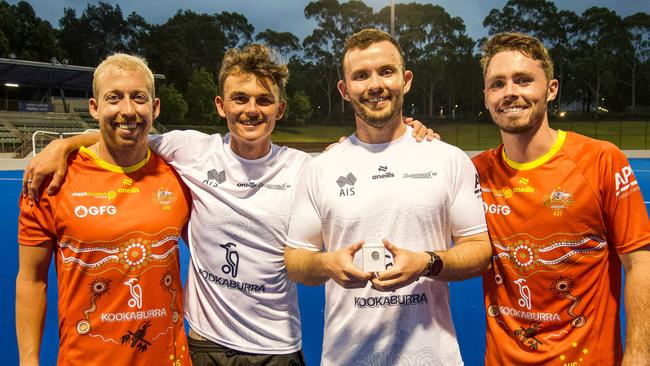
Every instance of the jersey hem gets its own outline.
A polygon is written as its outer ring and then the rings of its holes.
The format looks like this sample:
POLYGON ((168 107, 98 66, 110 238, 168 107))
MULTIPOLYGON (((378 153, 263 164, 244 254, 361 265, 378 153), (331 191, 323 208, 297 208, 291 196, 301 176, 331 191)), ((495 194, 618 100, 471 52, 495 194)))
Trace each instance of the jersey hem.
POLYGON ((212 342, 219 344, 219 345, 243 352, 264 355, 264 354, 281 355, 294 353, 300 351, 302 348, 302 343, 300 340, 297 345, 290 347, 282 349, 276 348, 260 348, 260 349, 248 347, 244 347, 218 338, 208 334, 203 331, 193 324, 193 323, 187 316, 186 319, 191 329, 202 337, 207 339, 212 342))

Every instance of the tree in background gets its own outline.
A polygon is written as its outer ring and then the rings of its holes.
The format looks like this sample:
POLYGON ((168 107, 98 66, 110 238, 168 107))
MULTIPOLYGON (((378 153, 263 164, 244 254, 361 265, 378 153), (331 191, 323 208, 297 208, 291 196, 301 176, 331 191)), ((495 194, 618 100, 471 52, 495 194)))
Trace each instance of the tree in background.
POLYGON ((555 111, 562 103, 565 91, 577 88, 576 84, 572 82, 574 78, 567 78, 566 74, 571 72, 572 68, 570 57, 577 32, 578 16, 570 11, 559 11, 553 2, 545 0, 509 0, 502 10, 492 9, 489 14, 484 20, 483 25, 489 28, 489 34, 493 35, 500 32, 519 32, 533 36, 541 40, 549 50, 554 61, 555 78, 559 80, 561 86, 555 102, 555 111))
POLYGON ((57 38, 58 31, 52 28, 50 23, 37 17, 31 5, 25 1, 19 1, 16 5, 11 5, 4 1, 0 1, 0 56, 5 58, 12 54, 19 59, 48 62, 54 57, 62 62, 65 57, 65 53, 58 43, 57 38))
POLYGON ((159 119, 163 124, 175 124, 177 125, 185 123, 185 116, 187 115, 189 108, 187 103, 180 92, 175 88, 173 84, 163 84, 158 87, 157 95, 161 102, 161 111, 159 119))
POLYGON ((298 90, 291 96, 287 98, 287 108, 283 120, 287 121, 288 124, 303 126, 305 126, 308 120, 312 117, 313 109, 309 98, 303 90, 298 90))
POLYGON ((617 60, 616 55, 625 43, 626 37, 622 20, 616 13, 605 8, 593 7, 588 9, 583 13, 578 22, 578 37, 575 43, 573 59, 576 70, 575 75, 585 89, 587 98, 586 102, 587 106, 586 111, 594 111, 599 112, 607 97, 615 96, 612 92, 616 90, 615 79, 613 71, 617 66, 617 60))
MULTIPOLYGON (((342 79, 342 71, 340 67, 340 61, 346 37, 362 29, 370 27, 373 23, 372 14, 372 9, 361 1, 353 0, 341 4, 336 0, 317 0, 309 3, 305 8, 305 18, 315 20, 317 25, 310 35, 302 42, 306 57, 320 72, 313 75, 313 82, 317 84, 327 99, 323 104, 327 106, 327 117, 331 118, 333 110, 333 97, 338 94, 336 87, 337 82, 342 79)), ((344 112, 345 102, 341 96, 341 116, 344 112)))
MULTIPOLYGON (((405 105, 415 104, 421 102, 420 114, 432 118, 437 110, 436 106, 446 105, 448 112, 455 108, 462 95, 468 92, 464 90, 463 84, 456 82, 463 71, 461 65, 466 66, 464 60, 468 59, 472 60, 474 41, 466 35, 465 26, 463 20, 457 17, 451 17, 441 6, 428 4, 409 3, 395 5, 395 36, 403 50, 407 67, 414 72, 416 80, 412 92, 406 95, 405 105)), ((376 16, 376 22, 381 27, 388 31, 390 19, 390 7, 384 7, 376 16)), ((469 102, 466 106, 474 103, 469 102)))
POLYGON ((302 47, 298 38, 290 32, 277 32, 267 28, 265 31, 259 33, 255 36, 255 40, 263 43, 267 45, 284 57, 287 60, 301 51, 302 47))
POLYGON ((130 49, 128 45, 137 46, 141 43, 135 40, 143 35, 140 33, 147 30, 142 28, 146 23, 143 18, 134 13, 125 19, 119 5, 112 6, 111 4, 99 1, 97 5, 89 4, 78 19, 74 8, 64 8, 64 16, 59 20, 60 30, 60 39, 61 45, 67 52, 71 63, 78 65, 95 66, 107 56, 117 52, 123 52, 140 54, 141 49, 130 49))
POLYGON ((190 123, 195 125, 208 124, 212 124, 218 120, 214 102, 214 98, 217 94, 217 87, 214 81, 212 74, 202 67, 197 70, 193 71, 187 86, 187 90, 185 94, 185 99, 187 103, 189 111, 187 115, 190 123))
MULTIPOLYGON (((287 88, 290 102, 297 94, 306 96, 312 106, 312 120, 330 123, 344 123, 346 102, 337 98, 336 82, 341 79, 340 59, 346 37, 362 28, 373 27, 388 29, 390 8, 385 7, 375 13, 360 0, 314 0, 304 8, 305 18, 316 23, 314 30, 301 42, 294 34, 267 29, 257 34, 245 15, 228 12, 203 14, 181 9, 163 24, 151 25, 137 13, 123 14, 119 6, 107 2, 89 3, 78 17, 74 9, 66 8, 58 30, 36 16, 30 4, 24 1, 12 5, 0 0, 0 57, 8 57, 11 52, 21 59, 48 61, 55 57, 62 62, 67 58, 70 64, 94 66, 110 53, 125 52, 145 56, 154 72, 164 74, 168 85, 182 95, 188 106, 187 116, 195 123, 212 122, 216 119, 212 100, 219 63, 227 49, 256 41, 269 45, 288 60, 291 76, 287 88)), ((559 10, 551 0, 508 0, 502 8, 492 9, 483 21, 490 34, 505 31, 519 31, 540 38, 549 49, 555 65, 555 76, 561 84, 558 96, 554 102, 554 110, 573 102, 581 103, 585 112, 598 111, 600 106, 614 112, 645 111, 650 102, 650 16, 642 12, 623 19, 613 11, 603 8, 589 8, 580 16, 571 11, 559 10)), ((396 37, 404 50, 407 67, 417 75, 412 89, 405 99, 405 112, 429 121, 440 112, 448 115, 453 112, 476 116, 482 105, 482 78, 474 41, 467 36, 463 19, 449 15, 442 6, 404 2, 396 5, 396 37)))
POLYGON ((623 22, 629 38, 629 44, 621 50, 619 57, 627 72, 629 72, 627 80, 623 78, 618 80, 630 87, 630 109, 635 112, 637 105, 637 86, 642 80, 650 75, 650 70, 642 70, 642 65, 650 60, 650 15, 643 13, 637 13, 624 19, 623 22))

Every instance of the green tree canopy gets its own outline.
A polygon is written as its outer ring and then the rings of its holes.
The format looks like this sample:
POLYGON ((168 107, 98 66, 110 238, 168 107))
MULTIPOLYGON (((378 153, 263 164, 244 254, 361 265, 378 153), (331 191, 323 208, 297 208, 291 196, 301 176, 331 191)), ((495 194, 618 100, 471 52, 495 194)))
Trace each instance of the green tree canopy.
POLYGON ((197 70, 193 71, 187 86, 187 90, 185 95, 188 107, 188 112, 187 116, 192 124, 209 124, 214 122, 218 119, 215 108, 214 99, 217 94, 217 87, 211 73, 201 67, 197 70))
POLYGON ((54 56, 61 62, 65 57, 65 53, 59 45, 56 37, 58 32, 53 28, 49 22, 37 17, 31 5, 25 1, 20 1, 14 5, 10 5, 5 1, 0 1, 0 57, 7 57, 12 53, 19 59, 50 62, 54 56))
POLYGON ((189 107, 182 94, 175 88, 173 84, 163 84, 158 87, 157 95, 161 102, 161 111, 159 119, 165 124, 183 124, 185 121, 185 117, 188 111, 189 107))

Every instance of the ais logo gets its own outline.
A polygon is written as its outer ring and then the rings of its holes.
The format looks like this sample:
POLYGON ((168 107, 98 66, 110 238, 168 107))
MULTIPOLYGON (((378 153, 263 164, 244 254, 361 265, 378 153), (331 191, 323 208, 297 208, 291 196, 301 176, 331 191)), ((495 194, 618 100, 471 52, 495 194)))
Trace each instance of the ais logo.
POLYGON ((104 215, 115 215, 117 211, 116 207, 112 205, 102 206, 91 206, 87 207, 82 205, 78 205, 80 206, 75 207, 74 212, 77 217, 83 218, 89 215, 93 216, 104 215))

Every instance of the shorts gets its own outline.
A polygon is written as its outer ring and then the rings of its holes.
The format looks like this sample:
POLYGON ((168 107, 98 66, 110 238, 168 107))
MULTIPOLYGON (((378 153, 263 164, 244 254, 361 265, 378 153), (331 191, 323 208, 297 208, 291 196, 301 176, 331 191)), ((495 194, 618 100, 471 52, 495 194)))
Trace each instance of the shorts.
POLYGON ((294 366, 306 366, 302 351, 298 351, 290 354, 257 354, 244 352, 236 350, 220 345, 209 340, 199 340, 188 337, 189 353, 194 366, 294 366))

